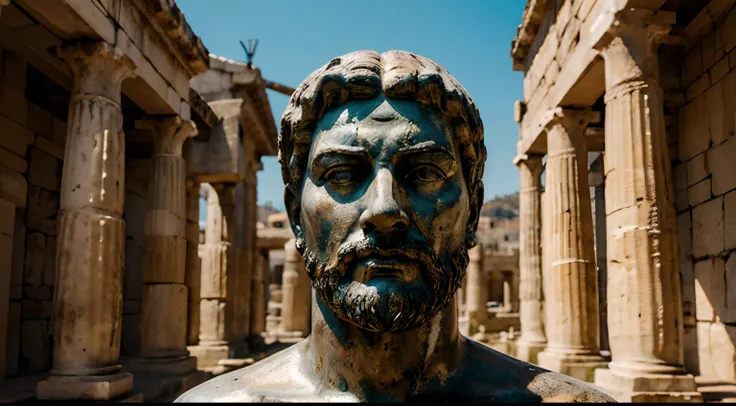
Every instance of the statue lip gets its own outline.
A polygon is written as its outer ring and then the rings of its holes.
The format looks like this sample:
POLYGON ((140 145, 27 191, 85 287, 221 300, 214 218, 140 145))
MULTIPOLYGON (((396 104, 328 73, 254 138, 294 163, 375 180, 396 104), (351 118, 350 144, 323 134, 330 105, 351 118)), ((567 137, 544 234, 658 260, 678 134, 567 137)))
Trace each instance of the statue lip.
POLYGON ((402 255, 398 255, 389 257, 375 255, 362 258, 357 261, 355 271, 355 279, 360 282, 365 283, 371 280, 380 278, 402 280, 400 281, 409 282, 415 280, 418 274, 419 264, 417 261, 402 255))

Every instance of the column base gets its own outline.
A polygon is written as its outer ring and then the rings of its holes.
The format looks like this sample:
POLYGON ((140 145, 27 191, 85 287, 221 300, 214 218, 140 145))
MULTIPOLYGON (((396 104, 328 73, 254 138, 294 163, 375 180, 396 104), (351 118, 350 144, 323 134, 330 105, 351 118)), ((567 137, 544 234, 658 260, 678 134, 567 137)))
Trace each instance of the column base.
POLYGON ((198 345, 196 346, 191 346, 187 347, 191 356, 195 357, 197 361, 197 369, 202 370, 206 370, 209 368, 217 367, 219 360, 229 358, 230 354, 230 347, 227 345, 205 346, 198 345))
POLYGON ((556 372, 561 373, 586 382, 593 382, 595 378, 595 370, 602 368, 607 368, 608 363, 602 356, 593 354, 588 355, 578 354, 568 354, 552 352, 548 349, 537 354, 538 365, 543 368, 556 372))
POLYGON ((112 375, 94 376, 50 376, 45 380, 38 383, 36 389, 36 395, 37 399, 46 400, 110 400, 130 392, 133 388, 133 374, 126 372, 120 372, 112 375))
POLYGON ((515 343, 516 349, 516 358, 522 361, 527 362, 533 364, 538 364, 538 354, 542 352, 546 347, 546 342, 530 342, 520 339, 515 343))
POLYGON ((693 375, 688 374, 678 375, 630 375, 609 369, 600 369, 595 371, 594 383, 619 402, 655 402, 659 403, 670 402, 685 402, 698 403, 703 402, 702 394, 698 392, 693 375))

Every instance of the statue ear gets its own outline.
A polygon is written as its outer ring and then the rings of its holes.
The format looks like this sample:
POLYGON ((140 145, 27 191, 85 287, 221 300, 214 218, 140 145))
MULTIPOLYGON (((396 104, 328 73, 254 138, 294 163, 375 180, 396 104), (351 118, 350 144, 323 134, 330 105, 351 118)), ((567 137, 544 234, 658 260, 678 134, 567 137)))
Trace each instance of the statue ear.
POLYGON ((470 244, 470 248, 475 245, 475 235, 479 221, 480 212, 483 205, 484 193, 484 187, 483 183, 480 179, 474 192, 470 197, 470 208, 468 222, 467 235, 468 233, 467 239, 470 244))
POLYGON ((294 193, 291 188, 287 186, 285 189, 284 199, 287 213, 292 231, 297 241, 303 238, 303 228, 301 219, 300 202, 299 198, 294 193))

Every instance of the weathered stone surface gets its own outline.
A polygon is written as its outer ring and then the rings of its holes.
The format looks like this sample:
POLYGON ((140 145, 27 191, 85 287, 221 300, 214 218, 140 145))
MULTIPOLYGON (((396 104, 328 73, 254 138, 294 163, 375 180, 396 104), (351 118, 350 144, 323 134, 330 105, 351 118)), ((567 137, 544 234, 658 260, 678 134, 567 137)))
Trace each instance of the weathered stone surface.
POLYGON ((22 320, 21 317, 21 304, 17 302, 11 302, 9 305, 9 310, 7 324, 6 353, 4 373, 4 377, 12 377, 18 374, 21 339, 22 320))
POLYGON ((707 157, 707 153, 703 153, 694 157, 686 163, 687 169, 687 185, 692 186, 700 182, 710 175, 710 171, 708 166, 707 157))
POLYGON ((694 262, 695 287, 696 317, 698 321, 715 321, 716 315, 722 314, 726 304, 726 294, 724 260, 720 257, 716 257, 694 262))
POLYGON ((60 181, 59 163, 58 159, 37 148, 31 148, 29 172, 28 179, 30 184, 54 191, 59 191, 60 181))
POLYGON ((688 188, 688 198, 690 206, 694 207, 708 200, 712 197, 711 188, 711 179, 705 179, 688 188))
POLYGON ((718 255, 724 250, 723 213, 723 197, 717 197, 698 206, 692 210, 693 233, 693 254, 695 258, 701 258, 710 255, 718 255))
POLYGON ((697 335, 699 351, 699 368, 700 376, 710 380, 732 382, 736 377, 736 369, 734 371, 733 360, 736 356, 736 352, 732 337, 736 332, 736 328, 719 323, 698 322, 697 331, 697 335))
POLYGON ((676 227, 678 239, 678 250, 680 263, 681 262, 691 261, 693 252, 692 249, 693 245, 692 236, 692 225, 690 212, 684 212, 686 213, 679 214, 676 219, 676 227))
POLYGON ((678 144, 679 146, 679 160, 686 161, 705 151, 709 148, 710 138, 710 133, 707 121, 702 119, 709 116, 708 105, 705 97, 699 97, 681 108, 678 115, 680 140, 678 144))
POLYGON ((187 288, 182 284, 152 284, 143 286, 141 338, 141 356, 150 358, 173 357, 186 355, 187 288))
MULTIPOLYGON (((133 73, 132 63, 116 49, 104 42, 67 45, 58 52, 68 63, 75 77, 70 104, 65 164, 63 168, 61 188, 57 263, 54 301, 53 350, 53 370, 57 375, 76 375, 76 377, 52 377, 40 383, 37 389, 39 398, 100 398, 120 394, 111 388, 112 382, 129 382, 119 387, 130 390, 130 377, 117 379, 104 376, 117 373, 120 346, 122 294, 125 240, 123 210, 125 180, 124 135, 122 131, 121 82, 133 73), (88 375, 99 375, 97 384, 88 381, 88 375)), ((52 124, 49 120, 48 131, 50 135, 52 124)))
POLYGON ((736 155, 736 136, 732 136, 721 145, 716 146, 709 151, 709 163, 713 174, 712 178, 713 182, 713 194, 717 196, 736 188, 736 176, 732 176, 736 171, 736 159, 732 158, 736 155))
POLYGON ((22 316, 24 320, 31 319, 47 319, 51 318, 52 314, 52 302, 49 300, 23 300, 22 305, 22 316))
POLYGON ((25 264, 25 271, 23 277, 24 284, 29 284, 35 286, 40 285, 43 279, 43 275, 45 266, 46 238, 44 234, 37 232, 32 232, 27 235, 26 243, 25 264))
POLYGON ((22 93, 18 92, 18 90, 10 86, 3 84, 0 88, 0 113, 6 116, 17 123, 23 126, 27 126, 28 121, 27 106, 27 101, 22 93))
POLYGON ((732 191, 724 196, 724 242, 726 250, 736 249, 736 191, 732 191))
POLYGON ((41 372, 48 369, 50 360, 47 324, 47 320, 26 320, 22 322, 21 333, 21 355, 19 361, 19 374, 27 374, 41 372))
POLYGON ((139 356, 141 353, 141 313, 135 314, 122 314, 121 351, 121 355, 130 356, 139 356))
POLYGON ((59 195, 56 193, 37 186, 29 186, 28 191, 26 218, 26 225, 29 230, 40 231, 47 235, 56 235, 56 221, 59 209, 59 195))
POLYGON ((76 376, 53 376, 46 380, 39 382, 36 390, 38 399, 53 400, 73 399, 88 400, 108 400, 123 394, 130 392, 133 386, 133 377, 130 373, 124 372, 111 375, 78 377, 76 376))

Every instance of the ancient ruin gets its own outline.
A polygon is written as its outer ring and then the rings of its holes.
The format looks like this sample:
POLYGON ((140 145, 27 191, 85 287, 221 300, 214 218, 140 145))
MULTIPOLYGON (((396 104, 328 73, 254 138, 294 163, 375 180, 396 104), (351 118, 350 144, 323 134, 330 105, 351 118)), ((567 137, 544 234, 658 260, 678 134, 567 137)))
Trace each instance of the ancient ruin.
POLYGON ((524 72, 524 98, 514 108, 521 131, 514 162, 520 169, 521 260, 520 265, 522 298, 520 347, 543 349, 517 353, 522 358, 593 383, 620 401, 702 401, 715 383, 721 386, 717 391, 733 393, 733 388, 722 385, 736 383, 729 292, 733 245, 731 194, 736 185, 733 168, 734 142, 733 79, 736 9, 732 0, 688 1, 529 0, 512 47, 514 69, 524 72), (541 296, 545 312, 538 311, 541 296))
POLYGON ((513 68, 523 74, 523 98, 512 107, 520 131, 516 157, 503 158, 519 170, 519 192, 483 202, 483 131, 472 99, 456 80, 431 60, 403 52, 358 52, 333 59, 296 89, 267 80, 256 66, 209 53, 173 0, 0 0, 0 155, 0 401, 59 400, 134 401, 212 400, 393 401, 414 400, 703 402, 736 400, 736 296, 728 291, 736 270, 736 119, 736 0, 528 0, 511 46, 513 68), (286 213, 257 205, 261 157, 280 155, 287 189, 286 213), (364 178, 351 168, 390 158, 386 155, 362 160, 366 147, 393 143, 400 135, 408 141, 375 176, 364 178), (281 142, 266 88, 293 96, 285 114, 281 142), (329 133, 351 127, 354 119, 361 127, 362 145, 329 133), (352 200, 354 183, 367 182, 365 198, 352 200), (421 197, 442 190, 443 205, 421 197))

